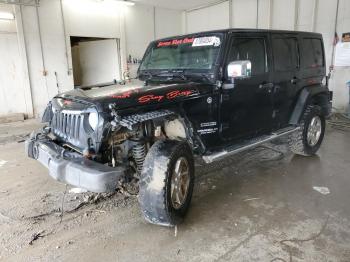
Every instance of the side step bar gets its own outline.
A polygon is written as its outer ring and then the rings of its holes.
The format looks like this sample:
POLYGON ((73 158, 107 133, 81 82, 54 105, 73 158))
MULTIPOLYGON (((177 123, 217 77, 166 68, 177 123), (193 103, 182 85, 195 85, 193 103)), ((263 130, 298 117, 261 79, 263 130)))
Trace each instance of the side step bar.
POLYGON ((270 135, 264 136, 258 139, 241 144, 237 146, 232 146, 225 149, 219 152, 215 152, 209 155, 205 155, 202 157, 204 161, 208 164, 222 159, 226 157, 234 155, 243 151, 245 151, 256 147, 260 145, 275 139, 292 133, 299 130, 301 128, 299 127, 291 127, 293 128, 289 128, 278 130, 280 131, 275 132, 270 135))

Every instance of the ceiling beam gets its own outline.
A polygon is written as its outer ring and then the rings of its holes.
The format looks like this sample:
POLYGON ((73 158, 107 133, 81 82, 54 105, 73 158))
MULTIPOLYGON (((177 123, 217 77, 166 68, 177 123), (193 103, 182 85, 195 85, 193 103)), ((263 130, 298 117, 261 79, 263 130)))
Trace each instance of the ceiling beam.
POLYGON ((26 0, 28 1, 20 0, 0 0, 0 4, 16 5, 23 6, 39 6, 40 2, 40 0, 26 0))

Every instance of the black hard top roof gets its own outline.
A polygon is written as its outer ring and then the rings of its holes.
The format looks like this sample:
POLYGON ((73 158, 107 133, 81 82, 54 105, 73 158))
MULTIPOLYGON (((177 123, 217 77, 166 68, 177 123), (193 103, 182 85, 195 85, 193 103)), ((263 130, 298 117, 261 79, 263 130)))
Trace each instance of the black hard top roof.
POLYGON ((163 38, 155 41, 171 39, 182 37, 198 35, 205 34, 224 33, 222 34, 235 33, 271 33, 290 34, 292 33, 297 34, 308 35, 314 37, 322 38, 322 34, 313 32, 300 31, 282 30, 262 29, 254 29, 234 28, 230 28, 232 29, 227 29, 215 30, 207 31, 197 32, 186 34, 169 37, 163 38))

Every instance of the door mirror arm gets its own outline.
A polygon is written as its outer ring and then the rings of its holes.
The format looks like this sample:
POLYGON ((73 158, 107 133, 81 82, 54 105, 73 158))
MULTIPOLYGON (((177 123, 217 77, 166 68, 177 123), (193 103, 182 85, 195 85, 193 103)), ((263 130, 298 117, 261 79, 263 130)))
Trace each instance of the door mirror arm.
POLYGON ((232 77, 230 83, 223 83, 222 88, 222 89, 226 90, 233 89, 235 86, 235 79, 236 78, 232 77))

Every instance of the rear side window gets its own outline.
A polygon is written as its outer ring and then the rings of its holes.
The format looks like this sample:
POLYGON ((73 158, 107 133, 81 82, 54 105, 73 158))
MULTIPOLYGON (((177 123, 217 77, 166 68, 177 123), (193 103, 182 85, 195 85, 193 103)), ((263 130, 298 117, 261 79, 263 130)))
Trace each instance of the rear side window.
POLYGON ((299 54, 298 43, 296 38, 275 38, 271 41, 273 41, 274 59, 275 71, 285 71, 294 70, 299 67, 299 54))
POLYGON ((228 62, 231 62, 241 60, 250 60, 252 67, 252 75, 258 75, 267 72, 266 49, 265 41, 264 38, 235 38, 233 42, 233 46, 231 47, 230 52, 228 56, 228 62))
POLYGON ((303 38, 303 49, 302 56, 303 54, 304 67, 307 68, 323 67, 324 65, 323 50, 322 43, 320 39, 309 38, 305 38, 304 40, 303 38))

